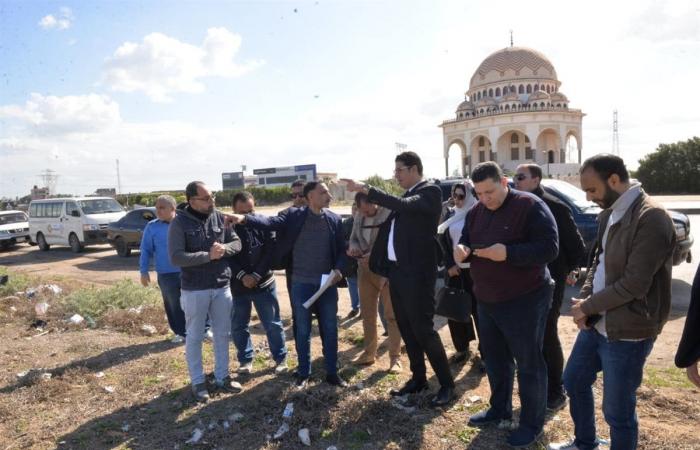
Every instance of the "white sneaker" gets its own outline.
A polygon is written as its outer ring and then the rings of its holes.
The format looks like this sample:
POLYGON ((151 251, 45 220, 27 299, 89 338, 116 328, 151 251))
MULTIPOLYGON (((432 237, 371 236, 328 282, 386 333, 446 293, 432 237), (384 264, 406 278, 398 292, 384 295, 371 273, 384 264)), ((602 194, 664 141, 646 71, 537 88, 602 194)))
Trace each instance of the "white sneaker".
POLYGON ((180 344, 185 342, 185 338, 184 337, 179 335, 175 335, 171 340, 170 342, 174 344, 180 344))
POLYGON ((283 360, 276 364, 275 369, 275 373, 278 374, 286 373, 288 371, 287 360, 286 356, 283 360))
MULTIPOLYGON (((574 440, 562 443, 552 443, 548 445, 547 450, 579 450, 579 447, 576 445, 574 440)), ((593 449, 598 449, 604 446, 608 446, 610 442, 602 438, 598 438, 598 445, 593 449)))
POLYGON ((209 330, 206 330, 204 337, 205 340, 212 342, 213 340, 213 333, 211 329, 207 329, 209 330))
POLYGON ((237 370, 238 375, 239 374, 250 374, 252 371, 252 362, 247 362, 249 363, 241 364, 237 370))

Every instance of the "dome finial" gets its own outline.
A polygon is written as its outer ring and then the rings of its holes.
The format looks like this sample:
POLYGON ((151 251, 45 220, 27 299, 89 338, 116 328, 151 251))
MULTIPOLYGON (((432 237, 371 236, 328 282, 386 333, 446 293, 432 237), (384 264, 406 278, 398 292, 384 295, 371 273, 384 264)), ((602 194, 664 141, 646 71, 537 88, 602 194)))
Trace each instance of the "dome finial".
POLYGON ((510 45, 512 48, 514 44, 513 43, 513 31, 511 28, 510 33, 510 45))

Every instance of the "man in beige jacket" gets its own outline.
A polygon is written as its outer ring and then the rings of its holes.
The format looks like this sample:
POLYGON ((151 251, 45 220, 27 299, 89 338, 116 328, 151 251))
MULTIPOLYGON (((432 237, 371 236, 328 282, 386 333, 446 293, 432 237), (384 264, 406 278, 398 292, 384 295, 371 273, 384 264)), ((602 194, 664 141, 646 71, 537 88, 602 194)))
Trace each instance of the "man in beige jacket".
POLYGON ((388 283, 387 279, 370 271, 368 263, 369 257, 380 227, 390 214, 390 210, 369 202, 366 194, 359 192, 355 197, 358 213, 355 218, 348 249, 348 255, 358 259, 358 280, 364 335, 364 351, 354 363, 362 365, 370 365, 375 363, 378 345, 377 328, 378 305, 381 301, 387 325, 390 362, 389 372, 396 373, 402 370, 400 361, 401 337, 392 307, 388 283))

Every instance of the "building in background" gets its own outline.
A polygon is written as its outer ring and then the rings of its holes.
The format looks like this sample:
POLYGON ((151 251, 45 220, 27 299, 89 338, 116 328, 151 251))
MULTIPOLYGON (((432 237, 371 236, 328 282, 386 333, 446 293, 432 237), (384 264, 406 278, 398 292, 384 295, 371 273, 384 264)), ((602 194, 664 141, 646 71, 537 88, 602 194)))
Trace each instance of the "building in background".
POLYGON ((97 188, 95 192, 95 196, 116 198, 116 188, 97 188))
POLYGON ((240 171, 236 172, 230 172, 222 173, 222 189, 225 190, 241 189, 246 186, 244 172, 240 171))
POLYGON ((256 185, 262 187, 268 187, 287 186, 297 180, 311 181, 317 179, 317 172, 315 163, 314 164, 301 165, 282 167, 257 169, 253 170, 253 174, 257 177, 257 181, 256 185))
POLYGON ((576 176, 581 162, 582 138, 582 119, 584 114, 581 110, 569 108, 569 100, 559 89, 561 85, 553 65, 543 54, 531 49, 511 46, 489 55, 480 65, 472 76, 464 101, 459 104, 453 119, 445 120, 440 126, 443 131, 445 170, 446 177, 456 169, 462 176, 466 176, 476 164, 489 160, 497 162, 506 172, 514 172, 518 165, 524 163, 536 163, 543 167, 546 177, 568 179, 576 176), (448 167, 449 151, 461 151, 460 167, 448 167))
POLYGON ((49 189, 48 187, 44 187, 40 188, 36 185, 34 185, 30 192, 31 200, 36 200, 45 199, 49 197, 49 189))

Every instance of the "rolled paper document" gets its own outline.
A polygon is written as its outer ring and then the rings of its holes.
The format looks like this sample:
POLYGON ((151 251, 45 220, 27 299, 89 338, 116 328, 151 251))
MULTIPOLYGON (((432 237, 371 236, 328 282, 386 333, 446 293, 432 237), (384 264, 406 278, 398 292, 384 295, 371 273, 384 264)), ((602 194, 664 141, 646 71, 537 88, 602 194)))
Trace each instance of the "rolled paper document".
POLYGON ((340 275, 338 271, 333 270, 327 275, 322 275, 322 282, 320 287, 317 292, 312 295, 303 305, 308 310, 322 294, 330 287, 334 284, 340 279, 340 275))

